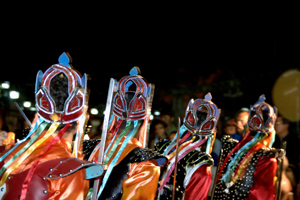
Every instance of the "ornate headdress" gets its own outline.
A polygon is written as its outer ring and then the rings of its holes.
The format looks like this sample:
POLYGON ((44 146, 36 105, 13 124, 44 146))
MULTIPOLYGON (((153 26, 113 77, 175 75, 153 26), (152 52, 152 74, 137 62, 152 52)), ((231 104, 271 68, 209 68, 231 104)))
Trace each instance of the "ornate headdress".
MULTIPOLYGON (((198 135, 200 138, 199 144, 203 144, 206 140, 207 142, 206 149, 206 153, 210 153, 212 149, 212 145, 213 145, 216 133, 216 127, 219 117, 221 110, 217 108, 217 106, 211 101, 212 97, 210 93, 205 95, 204 99, 191 99, 187 107, 185 117, 183 121, 183 125, 180 127, 180 131, 179 136, 181 141, 186 140, 190 137, 196 138, 192 136, 198 135)), ((176 146, 177 133, 169 147, 164 150, 164 155, 168 155, 173 148, 176 146)))
MULTIPOLYGON (((9 174, 17 167, 37 148, 43 143, 53 136, 53 137, 46 145, 45 149, 49 150, 59 141, 67 130, 71 125, 71 122, 77 121, 79 125, 78 127, 73 149, 73 156, 76 157, 82 156, 81 152, 82 146, 84 115, 87 108, 86 75, 84 74, 82 78, 79 75, 74 69, 72 69, 69 63, 71 58, 68 54, 64 53, 59 57, 59 64, 53 65, 43 74, 40 70, 37 75, 35 89, 38 118, 33 124, 30 131, 26 137, 20 141, 0 157, 0 162, 2 161, 22 143, 28 140, 28 142, 21 148, 17 152, 16 154, 21 156, 14 156, 8 160, 0 170, 0 174, 2 177, 0 182, 0 186, 4 184, 9 174), (62 110, 57 110, 54 99, 52 98, 50 89, 52 79, 61 74, 66 77, 68 81, 67 92, 68 96, 66 99, 62 110), (58 134, 52 135, 58 128, 60 124, 65 124, 65 126, 59 130, 58 134), (46 127, 50 124, 49 128, 46 127)), ((31 168, 30 175, 36 168, 38 163, 47 151, 41 151, 31 168)), ((27 177, 28 181, 30 181, 31 177, 27 177)))
POLYGON ((151 95, 151 86, 142 76, 138 75, 140 72, 139 68, 135 67, 130 70, 130 75, 123 77, 118 83, 118 90, 114 98, 113 103, 113 111, 116 116, 122 119, 131 121, 144 119, 147 115, 149 101, 148 101, 151 95))
POLYGON ((218 109, 216 105, 211 101, 212 97, 210 93, 204 96, 206 97, 203 99, 191 99, 187 107, 185 117, 183 122, 187 129, 192 132, 195 133, 202 135, 208 135, 213 134, 214 131, 219 118, 220 113, 220 109, 218 109), (200 119, 199 113, 202 112, 202 118, 200 119))
POLYGON ((222 178, 222 180, 228 188, 235 183, 240 175, 244 173, 248 160, 253 156, 255 152, 264 147, 271 147, 274 141, 275 137, 275 132, 274 127, 275 121, 277 117, 277 108, 271 106, 265 102, 265 95, 262 94, 257 102, 251 107, 247 125, 245 129, 245 135, 243 139, 237 144, 236 148, 231 151, 226 157, 220 170, 219 169, 218 180, 221 175, 222 170, 225 166, 225 163, 231 158, 226 172, 222 178), (235 151, 237 151, 236 155, 232 159, 231 156, 235 151), (241 163, 241 157, 244 160, 241 163), (255 133, 255 137, 253 134, 250 133, 255 133), (246 155, 244 158, 242 156, 246 155))
POLYGON ((38 72, 36 80, 35 93, 36 99, 36 103, 37 111, 38 115, 48 122, 54 122, 53 117, 58 118, 58 122, 64 124, 69 123, 75 121, 84 114, 87 108, 87 87, 86 89, 87 82, 86 73, 81 77, 70 65, 71 58, 68 54, 64 53, 59 57, 59 64, 54 64, 44 73, 41 71, 38 72), (56 76, 60 75, 61 74, 67 77, 68 81, 68 96, 65 101, 63 110, 57 110, 56 107, 55 102, 52 97, 50 91, 51 80, 56 76))
POLYGON ((163 175, 161 184, 159 190, 161 195, 163 191, 163 188, 168 181, 173 171, 176 164, 176 154, 180 156, 177 162, 186 155, 202 145, 206 143, 206 148, 205 153, 210 154, 214 141, 216 132, 215 128, 217 124, 221 110, 211 101, 212 97, 210 93, 205 95, 204 99, 191 99, 187 107, 185 117, 183 123, 178 131, 172 142, 168 146, 164 151, 163 154, 168 157, 169 161, 167 172, 163 175), (179 136, 177 141, 178 134, 179 136))
POLYGON ((99 197, 117 161, 130 140, 138 135, 138 139, 142 146, 145 147, 147 140, 147 132, 154 89, 154 85, 149 84, 140 74, 140 69, 137 67, 133 67, 130 71, 129 75, 122 78, 118 82, 111 78, 107 101, 104 121, 101 140, 107 136, 103 134, 111 134, 112 140, 106 148, 105 153, 104 150, 105 140, 96 146, 89 159, 92 160, 98 149, 100 149, 98 158, 103 165, 108 167, 98 194, 99 197), (121 143, 122 143, 119 149, 116 147, 121 143), (112 106, 112 113, 109 111, 112 106), (112 92, 114 96, 112 99, 112 92), (109 121, 107 120, 109 116, 109 121))
POLYGON ((261 95, 256 103, 251 107, 249 119, 247 125, 249 128, 251 130, 264 132, 269 134, 270 133, 274 130, 274 126, 277 116, 277 108, 272 106, 265 102, 265 98, 266 99, 264 95, 261 95))

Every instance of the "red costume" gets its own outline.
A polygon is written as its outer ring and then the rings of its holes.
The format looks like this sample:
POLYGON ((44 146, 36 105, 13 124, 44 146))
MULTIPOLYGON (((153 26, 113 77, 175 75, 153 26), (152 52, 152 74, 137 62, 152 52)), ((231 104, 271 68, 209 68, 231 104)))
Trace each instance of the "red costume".
MULTIPOLYGON (((203 200, 207 199, 208 192, 211 184, 211 167, 213 164, 213 160, 210 154, 216 131, 215 127, 219 117, 220 111, 217 107, 211 100, 211 96, 209 92, 204 99, 191 100, 187 108, 185 118, 183 124, 180 129, 179 137, 178 156, 175 191, 175 199, 180 199, 191 200, 195 199, 203 200), (207 152, 202 152, 203 147, 205 147, 207 152)), ((162 179, 159 185, 159 190, 158 199, 162 200, 167 199, 172 199, 173 195, 173 188, 176 147, 176 136, 173 141, 163 140, 159 142, 155 145, 154 150, 164 154, 169 158, 169 162, 163 174, 162 179)))
POLYGON ((277 164, 276 157, 284 155, 283 150, 278 150, 270 148, 272 145, 275 134, 274 125, 276 118, 276 108, 273 108, 268 104, 264 102, 265 98, 262 94, 259 100, 251 109, 251 111, 244 137, 240 142, 225 135, 222 140, 223 147, 223 151, 219 161, 220 162, 220 166, 214 193, 213 199, 231 199, 235 198, 244 199, 255 199, 270 200, 275 199, 275 179, 277 164))

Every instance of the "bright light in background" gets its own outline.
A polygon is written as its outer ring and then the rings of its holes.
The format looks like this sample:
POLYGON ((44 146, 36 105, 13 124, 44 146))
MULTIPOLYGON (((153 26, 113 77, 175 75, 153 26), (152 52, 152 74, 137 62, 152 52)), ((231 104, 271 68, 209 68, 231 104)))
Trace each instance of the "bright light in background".
POLYGON ((154 119, 154 115, 151 114, 150 116, 150 120, 153 120, 154 119))
POLYGON ((18 99, 19 97, 19 92, 15 91, 10 91, 9 95, 11 99, 18 99))
POLYGON ((98 109, 94 108, 91 108, 90 112, 92 113, 90 114, 97 115, 98 113, 98 109))
POLYGON ((23 104, 23 106, 27 108, 31 107, 31 102, 29 101, 24 101, 23 104))
POLYGON ((1 83, 1 88, 4 89, 9 89, 10 87, 10 82, 6 81, 6 82, 1 83))
POLYGON ((160 112, 158 111, 154 111, 154 115, 159 116, 160 114, 160 112))
POLYGON ((29 110, 32 111, 36 111, 37 110, 36 107, 30 107, 29 110))

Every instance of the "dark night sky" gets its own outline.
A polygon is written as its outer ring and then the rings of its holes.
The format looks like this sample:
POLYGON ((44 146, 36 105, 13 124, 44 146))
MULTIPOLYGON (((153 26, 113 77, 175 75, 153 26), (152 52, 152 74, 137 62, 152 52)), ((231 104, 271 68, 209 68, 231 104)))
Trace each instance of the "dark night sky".
MULTIPOLYGON (((57 63, 58 56, 64 51, 69 52, 73 59, 73 66, 81 72, 90 74, 93 102, 101 94, 106 96, 109 80, 112 77, 118 80, 127 74, 133 66, 139 66, 144 77, 150 82, 155 84, 157 88, 166 88, 176 85, 179 78, 178 69, 183 68, 193 76, 200 74, 206 77, 215 72, 218 67, 222 73, 215 82, 220 82, 233 79, 240 79, 245 85, 244 98, 250 101, 257 100, 260 93, 266 93, 268 100, 275 78, 287 69, 299 67, 299 33, 296 26, 282 18, 271 17, 258 23, 251 21, 228 21, 221 18, 213 22, 197 23, 197 20, 191 21, 170 22, 165 19, 155 23, 148 19, 147 23, 129 23, 121 20, 116 23, 95 24, 91 23, 82 27, 76 24, 75 20, 68 26, 64 28, 54 28, 45 22, 43 28, 32 31, 30 27, 9 32, 3 38, 3 42, 1 55, 2 65, 1 81, 8 80, 14 83, 21 83, 28 86, 26 90, 32 91, 38 69, 44 71, 53 64, 57 63)), ((255 102, 245 102, 246 106, 255 102)))

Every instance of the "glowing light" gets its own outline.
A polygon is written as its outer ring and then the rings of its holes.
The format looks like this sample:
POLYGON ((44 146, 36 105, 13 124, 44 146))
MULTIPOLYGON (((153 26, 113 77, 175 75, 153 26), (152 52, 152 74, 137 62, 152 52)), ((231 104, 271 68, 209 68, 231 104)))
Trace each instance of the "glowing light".
POLYGON ((27 108, 31 107, 31 102, 29 101, 24 101, 23 104, 23 106, 27 108))
POLYGON ((160 114, 160 112, 158 111, 154 111, 154 115, 159 116, 160 114))
POLYGON ((10 91, 9 95, 11 99, 18 99, 19 97, 19 92, 15 91, 10 91))
POLYGON ((94 108, 91 108, 90 112, 92 113, 90 114, 97 115, 99 113, 98 109, 94 108))
POLYGON ((154 119, 154 115, 151 114, 150 116, 150 120, 153 120, 154 119))
POLYGON ((36 111, 37 110, 36 107, 30 107, 29 110, 32 111, 36 111))
POLYGON ((10 87, 10 83, 6 81, 7 82, 2 83, 1 86, 2 89, 9 89, 10 87))

